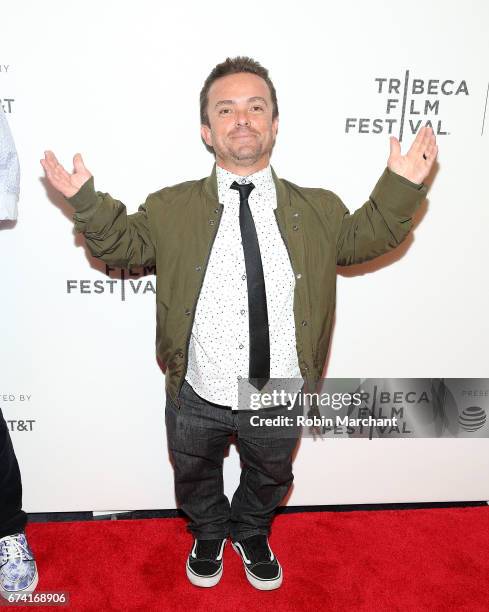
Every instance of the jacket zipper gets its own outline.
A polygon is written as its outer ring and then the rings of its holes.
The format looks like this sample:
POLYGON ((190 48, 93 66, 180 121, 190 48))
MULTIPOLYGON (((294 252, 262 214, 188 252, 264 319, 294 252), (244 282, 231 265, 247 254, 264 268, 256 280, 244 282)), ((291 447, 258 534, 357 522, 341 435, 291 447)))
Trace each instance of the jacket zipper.
POLYGON ((210 256, 212 251, 212 248, 216 238, 222 217, 222 213, 224 206, 220 203, 219 210, 218 222, 213 236, 211 242, 205 262, 202 271, 201 280, 194 306, 186 343, 184 370, 184 374, 176 395, 179 410, 181 406, 179 397, 181 388, 182 388, 188 364, 188 356, 190 340, 198 302, 210 256))

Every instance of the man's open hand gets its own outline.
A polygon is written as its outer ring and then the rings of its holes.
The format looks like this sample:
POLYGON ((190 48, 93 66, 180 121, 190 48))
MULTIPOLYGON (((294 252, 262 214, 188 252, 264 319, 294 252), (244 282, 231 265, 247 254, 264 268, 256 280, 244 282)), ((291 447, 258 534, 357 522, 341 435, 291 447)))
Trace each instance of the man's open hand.
POLYGON ((92 175, 87 169, 84 164, 81 154, 77 153, 73 158, 74 170, 72 174, 68 173, 62 165, 58 161, 53 152, 49 150, 45 152, 45 158, 40 160, 50 184, 67 198, 71 197, 76 194, 81 187, 92 175))
POLYGON ((390 136, 390 154, 387 162, 387 166, 396 173, 403 176, 414 183, 421 184, 429 173, 436 158, 438 150, 434 133, 432 128, 425 126, 420 129, 417 134, 415 139, 406 155, 401 155, 400 143, 396 137, 390 136))

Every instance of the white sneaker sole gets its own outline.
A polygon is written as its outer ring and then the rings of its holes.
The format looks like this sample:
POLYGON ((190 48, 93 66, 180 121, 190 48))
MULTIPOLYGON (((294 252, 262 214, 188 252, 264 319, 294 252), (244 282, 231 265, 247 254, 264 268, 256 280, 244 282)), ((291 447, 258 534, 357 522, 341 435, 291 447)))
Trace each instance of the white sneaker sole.
POLYGON ((200 576, 194 573, 189 566, 187 558, 186 569, 186 573, 189 580, 193 585, 203 587, 212 587, 216 585, 220 580, 223 574, 223 563, 217 573, 209 577, 200 576))
POLYGON ((277 561, 279 568, 279 576, 276 578, 267 580, 258 578, 251 573, 248 569, 244 560, 239 550, 232 541, 232 546, 239 556, 243 564, 245 571, 246 576, 248 580, 256 589, 261 590, 273 590, 280 587, 282 583, 283 579, 283 572, 280 563, 277 561))

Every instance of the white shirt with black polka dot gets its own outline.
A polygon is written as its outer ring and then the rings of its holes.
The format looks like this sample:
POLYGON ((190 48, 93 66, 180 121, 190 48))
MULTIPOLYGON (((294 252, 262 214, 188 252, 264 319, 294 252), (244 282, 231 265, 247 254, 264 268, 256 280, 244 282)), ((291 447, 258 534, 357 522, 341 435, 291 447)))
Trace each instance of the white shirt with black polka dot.
POLYGON ((293 307, 295 280, 286 247, 280 233, 274 212, 277 205, 275 187, 270 166, 245 177, 233 174, 216 164, 217 184, 219 202, 224 206, 218 231, 213 245, 198 301, 190 340, 188 365, 186 379, 198 395, 214 403, 238 409, 238 379, 248 378, 249 356, 249 328, 247 283, 239 220, 240 199, 238 190, 229 188, 234 181, 255 184, 248 200, 257 233, 263 267, 267 300, 270 343, 270 378, 301 378, 296 348, 293 307))

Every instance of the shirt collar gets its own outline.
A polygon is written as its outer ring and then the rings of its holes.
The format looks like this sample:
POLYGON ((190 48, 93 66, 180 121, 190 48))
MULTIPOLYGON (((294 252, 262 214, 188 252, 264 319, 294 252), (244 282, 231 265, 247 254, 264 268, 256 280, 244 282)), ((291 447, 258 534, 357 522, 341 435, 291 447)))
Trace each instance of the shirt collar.
POLYGON ((222 202, 230 192, 235 194, 239 193, 230 189, 231 185, 235 181, 239 183, 247 183, 252 182, 255 187, 250 196, 256 195, 263 196, 263 200, 270 200, 274 203, 275 197, 270 198, 264 197, 268 194, 275 196, 275 187, 271 171, 270 163, 264 168, 256 172, 249 175, 243 176, 235 174, 223 168, 216 164, 216 174, 219 197, 219 201, 222 202))

